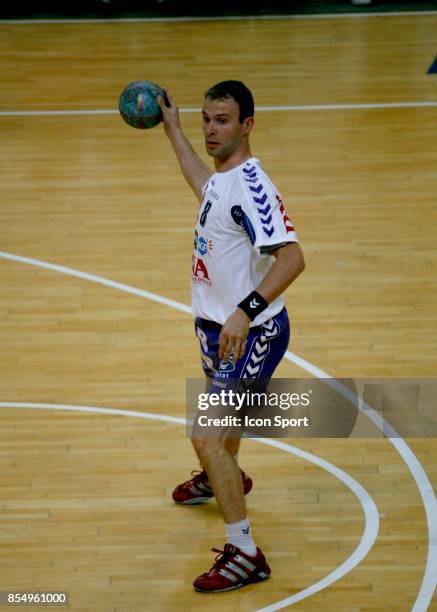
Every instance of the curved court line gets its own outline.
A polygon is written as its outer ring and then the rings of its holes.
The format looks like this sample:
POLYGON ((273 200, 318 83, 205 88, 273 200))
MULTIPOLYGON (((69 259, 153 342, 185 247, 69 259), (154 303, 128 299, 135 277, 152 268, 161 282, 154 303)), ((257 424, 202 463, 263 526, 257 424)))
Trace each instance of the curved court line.
POLYGON ((165 297, 121 283, 107 279, 103 277, 94 275, 84 272, 35 259, 20 256, 0 251, 0 257, 14 261, 31 265, 54 271, 100 284, 106 286, 160 303, 190 314, 192 313, 191 308, 185 305, 165 297))
MULTIPOLYGON (((260 438, 247 438, 256 442, 271 446, 289 453, 312 463, 323 469, 338 479, 350 489, 360 503, 364 514, 365 528, 358 546, 348 558, 329 574, 310 586, 298 592, 291 596, 258 610, 257 612, 272 612, 298 602, 326 588, 341 578, 350 571, 368 554, 376 540, 379 528, 379 514, 375 502, 365 488, 348 474, 328 461, 301 449, 275 440, 260 438)), ((178 417, 110 408, 56 404, 11 402, 0 402, 0 408, 46 409, 117 415, 156 420, 186 425, 186 419, 178 417)))
POLYGON ((273 439, 254 439, 260 442, 292 453, 317 465, 329 471, 346 484, 360 501, 365 517, 365 528, 358 546, 350 556, 332 572, 307 588, 271 605, 258 610, 256 612, 272 612, 294 604, 324 589, 348 573, 364 559, 375 543, 379 528, 379 514, 373 499, 364 487, 344 471, 323 459, 306 451, 273 439), (328 470, 328 465, 332 468, 328 470))
MULTIPOLYGON (((426 516, 428 532, 428 553, 425 571, 421 586, 414 605, 411 612, 425 612, 431 602, 437 583, 437 503, 432 486, 423 467, 404 440, 398 436, 387 438, 401 456, 413 477, 415 481, 422 499, 426 516)), ((152 293, 140 290, 108 279, 39 260, 24 257, 0 251, 0 257, 64 273, 73 276, 89 280, 130 293, 151 299, 155 301, 169 305, 181 311, 191 313, 191 309, 181 303, 158 296, 152 293)), ((333 379, 333 385, 336 381, 329 375, 309 362, 291 352, 287 351, 284 357, 318 378, 333 379)), ((381 429, 381 424, 378 420, 379 416, 368 406, 363 413, 374 421, 377 427, 381 429)), ((348 394, 349 390, 340 385, 343 389, 339 389, 342 394, 348 394)), ((383 427, 389 429, 389 424, 382 419, 383 427)))

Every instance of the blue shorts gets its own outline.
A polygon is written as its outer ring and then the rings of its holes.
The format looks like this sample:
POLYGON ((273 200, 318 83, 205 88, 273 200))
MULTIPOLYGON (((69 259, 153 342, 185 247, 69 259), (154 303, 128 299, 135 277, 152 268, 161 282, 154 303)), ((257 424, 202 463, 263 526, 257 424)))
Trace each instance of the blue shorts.
POLYGON ((249 334, 247 338, 245 355, 233 364, 230 358, 226 363, 218 357, 219 343, 219 336, 222 328, 220 324, 197 317, 195 321, 195 330, 200 342, 202 364, 205 374, 212 379, 212 385, 221 388, 225 387, 228 382, 236 382, 243 379, 258 380, 268 382, 287 349, 290 337, 290 327, 287 312, 285 306, 282 311, 261 325, 249 329, 249 334))

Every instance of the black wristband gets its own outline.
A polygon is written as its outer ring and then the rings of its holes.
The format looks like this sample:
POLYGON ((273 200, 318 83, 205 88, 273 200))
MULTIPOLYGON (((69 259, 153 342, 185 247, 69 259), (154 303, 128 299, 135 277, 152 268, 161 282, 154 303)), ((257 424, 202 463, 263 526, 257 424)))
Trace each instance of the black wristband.
POLYGON ((243 301, 238 304, 238 307, 246 313, 249 318, 253 321, 256 317, 268 307, 268 303, 260 294, 253 290, 243 301))

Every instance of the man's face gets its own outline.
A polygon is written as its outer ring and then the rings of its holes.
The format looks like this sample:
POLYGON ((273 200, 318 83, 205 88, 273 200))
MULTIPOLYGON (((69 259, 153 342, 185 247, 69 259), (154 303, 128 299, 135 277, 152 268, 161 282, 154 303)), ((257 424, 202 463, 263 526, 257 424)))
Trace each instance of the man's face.
POLYGON ((226 98, 224 99, 205 99, 202 110, 203 124, 203 129, 205 137, 206 148, 209 155, 215 158, 222 159, 226 159, 238 148, 244 137, 249 134, 253 123, 253 118, 245 118, 241 124, 239 120, 239 104, 232 98, 226 98))

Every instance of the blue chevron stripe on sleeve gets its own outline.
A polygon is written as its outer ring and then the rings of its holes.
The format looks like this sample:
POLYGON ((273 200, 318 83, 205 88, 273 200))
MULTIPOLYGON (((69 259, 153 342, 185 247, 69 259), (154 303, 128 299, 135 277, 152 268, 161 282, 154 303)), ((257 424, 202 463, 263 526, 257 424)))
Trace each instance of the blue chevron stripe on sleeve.
MULTIPOLYGON (((275 231, 274 225, 272 223, 272 215, 270 214, 271 206, 268 200, 267 192, 257 173, 256 165, 251 167, 243 168, 244 176, 244 181, 249 184, 248 186, 251 193, 251 198, 256 207, 262 227, 264 233, 270 238, 275 231)), ((245 229, 246 232, 250 237, 250 233, 245 229)), ((250 223, 247 217, 246 218, 248 223, 250 223)), ((254 236, 253 228, 251 225, 251 227, 254 236)))

